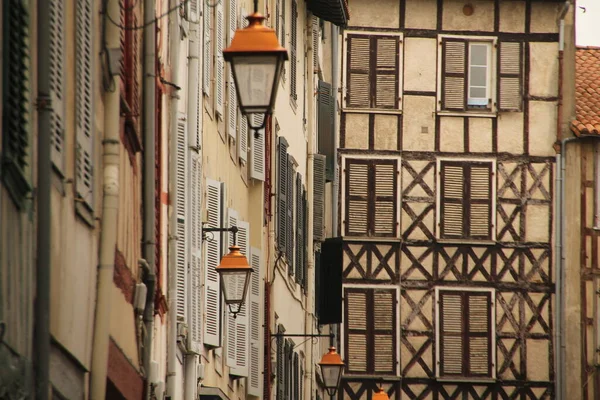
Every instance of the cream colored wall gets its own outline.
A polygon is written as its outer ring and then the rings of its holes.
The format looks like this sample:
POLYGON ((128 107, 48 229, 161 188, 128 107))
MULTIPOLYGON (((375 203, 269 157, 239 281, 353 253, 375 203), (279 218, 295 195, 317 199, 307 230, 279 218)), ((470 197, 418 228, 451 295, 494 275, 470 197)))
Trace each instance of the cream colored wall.
POLYGON ((357 1, 349 2, 350 25, 355 26, 370 27, 374 25, 372 21, 377 21, 377 26, 384 28, 399 29, 399 6, 400 2, 393 0, 381 0, 379 1, 357 1))
POLYGON ((473 14, 467 17, 463 12, 463 8, 466 3, 461 0, 444 0, 443 3, 442 29, 456 31, 493 31, 494 27, 494 0, 477 0, 468 2, 473 6, 473 14))

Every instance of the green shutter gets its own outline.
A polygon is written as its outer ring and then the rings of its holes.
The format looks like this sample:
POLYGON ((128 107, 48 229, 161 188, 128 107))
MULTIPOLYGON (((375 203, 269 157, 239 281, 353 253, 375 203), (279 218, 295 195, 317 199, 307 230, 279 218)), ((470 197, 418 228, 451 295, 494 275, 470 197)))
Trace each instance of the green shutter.
POLYGON ((323 81, 319 81, 318 86, 318 96, 317 101, 318 113, 317 117, 318 133, 318 153, 326 156, 326 181, 334 181, 335 162, 334 155, 335 144, 334 139, 333 124, 335 116, 334 113, 334 105, 335 99, 332 93, 332 84, 323 81))
POLYGON ((280 137, 278 147, 278 171, 277 194, 277 245, 280 252, 286 252, 287 220, 288 185, 288 175, 287 171, 288 169, 287 152, 288 144, 284 137, 280 137))

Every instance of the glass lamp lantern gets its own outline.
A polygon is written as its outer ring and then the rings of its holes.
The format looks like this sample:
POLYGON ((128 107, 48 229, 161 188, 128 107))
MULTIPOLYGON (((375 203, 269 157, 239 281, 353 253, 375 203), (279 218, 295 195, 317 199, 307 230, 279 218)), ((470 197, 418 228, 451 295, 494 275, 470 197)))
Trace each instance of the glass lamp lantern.
POLYGON ((344 364, 340 356, 336 351, 336 347, 330 347, 328 353, 324 354, 319 364, 325 388, 329 396, 333 396, 335 395, 340 384, 344 364))
POLYGON ((229 247, 230 252, 222 258, 220 263, 216 270, 220 277, 221 281, 221 288, 225 302, 229 307, 231 313, 235 316, 240 312, 245 299, 253 269, 250 267, 246 258, 240 251, 240 246, 234 246, 229 247))
POLYGON ((378 391, 373 394, 372 400, 389 400, 389 397, 383 388, 379 388, 378 391))

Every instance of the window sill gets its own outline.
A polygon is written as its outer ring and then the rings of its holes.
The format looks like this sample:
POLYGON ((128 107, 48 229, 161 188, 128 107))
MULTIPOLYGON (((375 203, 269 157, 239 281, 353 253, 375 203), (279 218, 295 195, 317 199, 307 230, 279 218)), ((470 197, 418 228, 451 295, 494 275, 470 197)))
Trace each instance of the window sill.
POLYGON ((436 377, 437 382, 455 382, 484 383, 495 383, 498 381, 494 378, 484 377, 480 378, 474 377, 436 377))
POLYGON ((397 115, 401 115, 403 110, 399 109, 385 109, 363 108, 358 108, 344 107, 341 112, 348 113, 355 113, 376 114, 397 115))
POLYGON ((382 375, 378 373, 369 374, 361 373, 355 373, 344 371, 342 376, 342 380, 354 380, 369 379, 373 379, 375 375, 378 381, 391 382, 398 382, 402 380, 402 377, 397 375, 382 375))
POLYGON ((489 245, 487 246, 496 245, 498 241, 492 240, 488 240, 468 239, 437 239, 437 242, 441 244, 462 244, 485 245, 489 245))
POLYGON ((498 118, 498 113, 494 111, 474 111, 472 110, 460 112, 461 111, 447 111, 439 110, 436 112, 438 116, 450 116, 469 117, 492 118, 498 118))
POLYGON ((344 241, 348 241, 371 242, 382 242, 399 243, 402 241, 400 237, 378 237, 356 236, 352 236, 342 235, 342 240, 344 241))

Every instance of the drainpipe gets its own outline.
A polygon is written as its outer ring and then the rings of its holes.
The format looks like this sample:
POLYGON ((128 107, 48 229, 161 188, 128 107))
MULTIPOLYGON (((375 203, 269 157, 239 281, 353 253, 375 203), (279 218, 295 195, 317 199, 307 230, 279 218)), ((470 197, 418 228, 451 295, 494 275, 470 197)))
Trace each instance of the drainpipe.
MULTIPOLYGON (((110 308, 115 256, 119 194, 119 159, 120 143, 119 139, 120 125, 120 92, 116 89, 104 91, 104 129, 103 152, 103 195, 99 252, 99 261, 97 279, 97 293, 92 354, 91 384, 90 399, 105 399, 107 372, 109 341, 109 328, 110 308)), ((108 51, 113 50, 119 53, 120 45, 120 28, 113 23, 105 23, 105 46, 108 51)), ((105 4, 105 10, 104 19, 108 15, 114 20, 120 13, 120 8, 118 0, 107 0, 105 4)), ((118 73, 112 71, 111 88, 118 88, 118 73)))
MULTIPOLYGON (((177 229, 176 172, 177 148, 176 144, 177 130, 178 98, 175 88, 171 87, 170 99, 171 103, 169 146, 170 151, 169 170, 169 200, 170 208, 168 236, 168 296, 169 302, 168 325, 167 360, 166 393, 166 398, 174 400, 176 392, 177 350, 177 313, 176 294, 177 282, 176 255, 177 241, 185 238, 177 238, 177 229)), ((178 17, 179 13, 174 12, 169 15, 170 58, 171 80, 174 84, 178 84, 179 80, 178 62, 179 58, 180 34, 178 17)))
POLYGON ((51 224, 50 220, 51 204, 50 194, 51 188, 50 131, 50 119, 52 108, 50 102, 50 57, 49 46, 50 30, 48 22, 50 16, 49 1, 38 1, 37 29, 38 51, 38 149, 37 188, 37 246, 36 279, 35 324, 34 334, 36 389, 36 400, 48 400, 49 378, 50 326, 50 232, 51 224))
MULTIPOLYGON (((189 35, 188 72, 187 76, 188 88, 187 110, 188 146, 189 151, 193 151, 200 152, 200 147, 196 148, 196 136, 200 133, 196 131, 202 128, 198 125, 199 103, 199 86, 198 88, 200 70, 199 67, 199 49, 201 30, 200 32, 199 23, 190 21, 189 26, 189 35)), ((194 400, 198 398, 197 393, 197 364, 200 359, 197 354, 189 353, 185 357, 185 385, 184 400, 194 400)), ((192 334, 188 334, 188 349, 192 349, 192 334)), ((192 163, 192 157, 189 158, 188 162, 192 163)), ((200 205, 202 200, 199 200, 200 205)))
POLYGON ((143 367, 146 377, 146 384, 145 399, 150 400, 151 384, 149 377, 154 329, 154 301, 156 285, 156 234, 155 230, 156 224, 155 195, 156 180, 155 165, 156 146, 155 139, 156 128, 155 124, 156 106, 156 59, 155 19, 155 0, 144 0, 144 21, 145 27, 143 41, 144 48, 143 83, 143 98, 144 164, 143 207, 144 213, 143 236, 143 252, 147 268, 145 280, 148 289, 143 317, 146 331, 143 348, 143 367))

